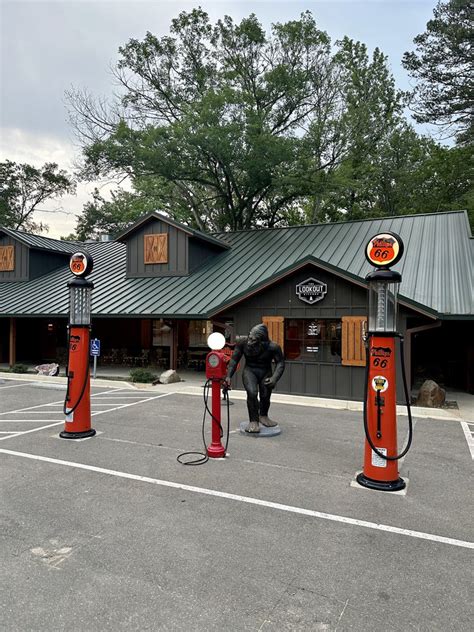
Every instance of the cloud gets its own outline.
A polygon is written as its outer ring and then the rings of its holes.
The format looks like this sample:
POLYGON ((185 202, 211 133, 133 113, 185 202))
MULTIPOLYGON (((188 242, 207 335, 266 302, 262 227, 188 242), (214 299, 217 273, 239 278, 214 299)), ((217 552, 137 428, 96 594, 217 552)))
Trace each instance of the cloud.
MULTIPOLYGON (((0 132, 0 161, 10 160, 17 163, 27 163, 39 168, 48 161, 56 163, 70 174, 74 174, 78 151, 74 144, 57 136, 31 132, 16 128, 2 128, 0 132)), ((82 211, 83 205, 90 199, 90 195, 95 187, 99 188, 103 196, 107 197, 111 190, 117 188, 114 182, 90 183, 78 182, 76 195, 68 195, 48 201, 42 206, 43 210, 35 213, 35 220, 45 222, 49 227, 48 236, 55 238, 67 235, 74 231, 77 217, 82 211)))

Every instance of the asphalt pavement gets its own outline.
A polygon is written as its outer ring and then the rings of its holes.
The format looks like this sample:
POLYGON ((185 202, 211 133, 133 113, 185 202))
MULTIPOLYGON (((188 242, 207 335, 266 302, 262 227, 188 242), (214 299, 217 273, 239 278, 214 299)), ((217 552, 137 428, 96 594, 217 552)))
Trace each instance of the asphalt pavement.
MULTIPOLYGON (((92 425, 98 435, 78 442, 58 438, 64 426, 62 410, 65 389, 62 383, 0 379, 1 546, 2 564, 0 627, 7 631, 81 631, 128 630, 244 631, 323 630, 338 631, 471 631, 473 618, 473 515, 471 447, 461 420, 415 416, 414 443, 400 467, 400 475, 408 481, 406 492, 394 494, 368 490, 353 483, 363 464, 364 444, 361 411, 306 405, 304 400, 274 401, 270 412, 283 431, 274 438, 253 437, 239 433, 240 423, 247 418, 245 401, 236 393, 230 411, 229 456, 194 467, 182 466, 176 458, 185 451, 203 451, 201 432, 204 405, 201 393, 176 388, 137 389, 123 383, 92 387, 92 425)), ((398 422, 400 448, 406 439, 406 416, 398 422)))

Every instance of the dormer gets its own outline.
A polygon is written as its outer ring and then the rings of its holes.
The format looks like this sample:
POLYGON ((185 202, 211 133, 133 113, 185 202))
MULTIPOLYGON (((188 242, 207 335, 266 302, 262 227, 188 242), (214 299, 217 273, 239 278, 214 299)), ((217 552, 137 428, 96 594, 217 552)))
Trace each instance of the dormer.
POLYGON ((215 257, 230 248, 226 244, 215 238, 185 226, 157 212, 153 212, 141 218, 119 236, 116 240, 126 244, 127 256, 126 277, 138 277, 187 276, 211 257, 215 257))
POLYGON ((77 249, 77 245, 71 243, 39 236, 8 228, 0 227, 0 282, 8 282, 29 281, 62 266, 67 267, 70 255, 77 249))

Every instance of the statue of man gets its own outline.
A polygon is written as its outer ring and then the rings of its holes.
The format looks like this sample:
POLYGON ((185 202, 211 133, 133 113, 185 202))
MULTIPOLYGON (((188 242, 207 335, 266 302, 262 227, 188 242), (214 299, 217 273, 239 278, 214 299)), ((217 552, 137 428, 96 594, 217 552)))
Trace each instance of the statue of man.
POLYGON ((277 422, 270 420, 268 414, 272 390, 284 372, 285 365, 283 353, 281 347, 269 339, 267 326, 260 324, 252 328, 247 338, 237 342, 234 352, 229 363, 226 380, 228 386, 240 360, 244 355, 245 361, 245 366, 243 370, 243 383, 247 393, 247 403, 249 418, 249 424, 244 430, 249 433, 260 433, 260 423, 267 427, 277 426, 277 422), (275 370, 272 372, 272 362, 275 362, 275 370))

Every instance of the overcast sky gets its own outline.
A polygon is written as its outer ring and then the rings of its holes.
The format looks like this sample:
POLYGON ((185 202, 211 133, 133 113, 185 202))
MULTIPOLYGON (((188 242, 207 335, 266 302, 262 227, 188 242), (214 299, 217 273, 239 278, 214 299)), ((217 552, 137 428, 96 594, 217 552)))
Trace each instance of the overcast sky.
MULTIPOLYGON (((8 159, 40 166, 47 161, 57 162, 61 168, 72 171, 75 156, 80 153, 67 122, 64 92, 71 87, 84 88, 97 95, 110 95, 114 88, 110 68, 118 58, 118 47, 133 37, 142 39, 148 30, 161 37, 168 32, 171 19, 181 11, 200 6, 207 11, 213 22, 227 13, 237 21, 253 12, 267 29, 273 23, 297 19, 304 10, 312 10, 319 28, 326 30, 333 42, 345 35, 366 43, 370 51, 377 46, 387 55, 399 88, 406 89, 410 87, 409 79, 401 64, 403 52, 413 48, 413 38, 424 30, 437 0, 309 0, 305 2, 282 0, 221 0, 188 2, 183 0, 49 0, 0 0, 0 160, 8 159)), ((60 206, 64 212, 46 213, 38 217, 50 225, 49 236, 56 237, 70 233, 75 228, 75 215, 80 213, 94 185, 80 185, 77 196, 69 196, 44 207, 50 211, 60 206)), ((107 184, 101 184, 105 193, 108 189, 107 184)))

